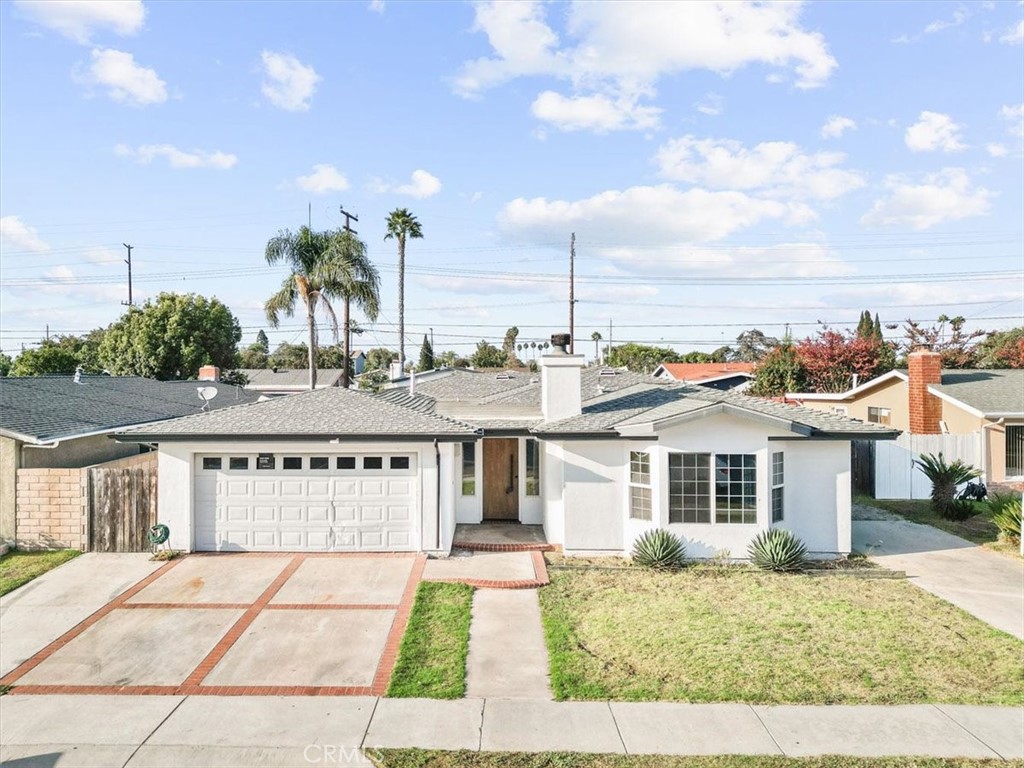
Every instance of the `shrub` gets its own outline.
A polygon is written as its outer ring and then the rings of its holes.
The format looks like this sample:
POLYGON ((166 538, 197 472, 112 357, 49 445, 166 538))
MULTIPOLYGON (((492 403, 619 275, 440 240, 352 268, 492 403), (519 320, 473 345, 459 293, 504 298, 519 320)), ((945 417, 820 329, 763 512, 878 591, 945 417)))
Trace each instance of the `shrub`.
POLYGON ((958 459, 948 464, 940 451, 937 456, 932 454, 923 454, 915 462, 932 483, 931 504, 933 510, 945 519, 965 519, 971 515, 962 516, 966 510, 964 505, 957 505, 955 498, 957 486, 981 475, 980 471, 958 459))
POLYGON ((1019 542, 1021 536, 1022 516, 1022 503, 1020 498, 1011 500, 992 516, 993 523, 999 528, 1000 534, 1003 538, 1011 539, 1019 542))
POLYGON ((747 549, 756 567, 766 570, 781 572, 803 570, 807 564, 807 550, 805 544, 797 537, 789 531, 781 528, 773 528, 756 535, 747 549))
POLYGON ((644 532, 634 543, 632 558, 634 563, 641 566, 659 569, 676 569, 683 566, 685 558, 685 548, 683 542, 674 534, 664 529, 655 529, 644 532))
POLYGON ((988 495, 985 504, 988 514, 993 517, 1001 512, 1008 506, 1015 504, 1019 504, 1021 500, 1021 494, 1010 491, 996 491, 988 495))
POLYGON ((950 504, 943 515, 945 519, 953 521, 965 521, 979 513, 973 501, 966 498, 956 498, 950 504))

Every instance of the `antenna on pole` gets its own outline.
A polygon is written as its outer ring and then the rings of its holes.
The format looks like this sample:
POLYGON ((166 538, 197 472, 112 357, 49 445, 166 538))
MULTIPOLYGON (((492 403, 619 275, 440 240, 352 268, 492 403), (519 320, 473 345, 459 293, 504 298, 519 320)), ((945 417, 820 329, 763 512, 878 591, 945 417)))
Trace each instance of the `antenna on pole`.
POLYGON ((570 239, 570 263, 569 286, 569 346, 568 350, 569 354, 574 354, 574 306, 576 301, 574 297, 574 271, 575 249, 575 233, 573 232, 570 239))
POLYGON ((123 242, 124 247, 127 249, 128 257, 125 261, 128 267, 128 302, 122 302, 123 305, 132 306, 133 304, 132 281, 132 270, 131 253, 133 249, 133 246, 123 242))

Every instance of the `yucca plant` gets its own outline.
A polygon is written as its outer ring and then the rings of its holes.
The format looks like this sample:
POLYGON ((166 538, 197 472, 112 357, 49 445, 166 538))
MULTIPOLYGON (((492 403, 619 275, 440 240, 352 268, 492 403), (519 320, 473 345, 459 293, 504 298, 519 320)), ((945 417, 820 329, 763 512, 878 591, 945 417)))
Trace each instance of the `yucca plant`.
POLYGON ((790 531, 780 528, 773 528, 755 535, 748 548, 748 552, 755 566, 764 570, 782 572, 803 570, 807 564, 807 550, 805 544, 790 531))
POLYGON ((641 566, 659 569, 677 569, 683 566, 685 559, 685 546, 679 537, 665 529, 653 529, 643 533, 634 543, 632 558, 635 563, 641 566))
POLYGON ((965 519, 971 515, 964 516, 967 510, 965 505, 956 505, 955 496, 957 486, 980 476, 980 471, 958 459, 948 464, 941 452, 937 455, 923 454, 914 462, 932 483, 931 504, 933 510, 945 519, 965 519))
POLYGON ((1020 498, 1012 499, 991 516, 993 522, 999 529, 1001 537, 1019 542, 1021 537, 1022 517, 1022 502, 1020 498))

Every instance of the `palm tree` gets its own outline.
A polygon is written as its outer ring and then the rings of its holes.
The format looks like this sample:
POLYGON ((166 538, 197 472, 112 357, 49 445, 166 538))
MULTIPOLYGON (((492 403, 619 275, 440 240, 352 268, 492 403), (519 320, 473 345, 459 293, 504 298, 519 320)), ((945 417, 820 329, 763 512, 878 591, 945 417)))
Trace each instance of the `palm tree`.
MULTIPOLYGON (((285 229, 267 243, 265 255, 268 264, 284 263, 291 269, 280 289, 264 303, 267 319, 273 327, 278 327, 281 315, 292 317, 300 301, 306 310, 310 390, 315 389, 317 377, 316 361, 317 341, 316 313, 320 308, 330 324, 336 343, 339 335, 338 322, 330 299, 342 297, 345 301, 345 317, 347 330, 350 299, 355 299, 373 320, 378 309, 377 290, 379 280, 375 269, 365 257, 365 247, 349 233, 335 232, 316 232, 305 226, 295 233, 285 229)), ((345 355, 348 360, 348 346, 346 337, 345 355)))
POLYGON ((403 372, 406 358, 404 349, 405 335, 404 313, 405 309, 404 303, 405 250, 407 238, 419 239, 423 237, 421 225, 414 215, 404 208, 398 208, 391 212, 386 220, 387 230, 385 240, 395 238, 398 244, 399 303, 399 359, 403 372))
POLYGON ((334 234, 334 254, 339 262, 338 279, 338 293, 343 301, 343 350, 345 363, 342 376, 342 386, 348 388, 350 384, 351 364, 351 338, 353 333, 360 333, 364 332, 350 317, 352 304, 355 303, 371 321, 376 321, 380 308, 379 292, 380 286, 379 273, 368 257, 365 244, 350 232, 340 230, 334 234))
POLYGON ((600 363, 600 359, 599 343, 603 337, 599 331, 595 331, 591 334, 591 338, 595 344, 595 365, 600 363))

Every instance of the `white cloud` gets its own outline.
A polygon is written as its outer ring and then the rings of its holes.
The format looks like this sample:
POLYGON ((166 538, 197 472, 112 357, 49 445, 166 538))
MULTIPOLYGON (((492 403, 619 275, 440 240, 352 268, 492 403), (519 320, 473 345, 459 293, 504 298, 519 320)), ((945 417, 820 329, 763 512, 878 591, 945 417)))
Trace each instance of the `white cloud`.
POLYGON ((1005 105, 1000 109, 999 116, 1011 123, 1007 130, 1009 134, 1018 138, 1024 139, 1024 103, 1015 106, 1005 105))
POLYGON ((308 175, 298 177, 295 181, 295 186, 304 191, 316 194, 323 194, 331 192, 340 192, 349 189, 349 183, 346 177, 331 164, 314 164, 313 172, 308 175))
POLYGON ((721 95, 712 92, 707 94, 699 101, 694 105, 696 110, 706 115, 713 116, 718 116, 724 111, 724 99, 721 95))
POLYGON ((931 22, 919 33, 913 35, 903 34, 893 39, 892 42, 905 44, 907 43, 918 42, 925 36, 931 35, 950 28, 958 27, 968 20, 971 16, 971 12, 964 6, 960 6, 954 10, 950 19, 938 19, 931 22))
POLYGON ((863 186, 866 182, 860 173, 838 167, 846 158, 844 154, 836 152, 805 153, 797 144, 786 142, 765 142, 748 149, 739 142, 725 139, 699 139, 689 135, 668 141, 655 155, 661 175, 669 179, 704 185, 717 189, 760 190, 772 197, 806 198, 830 200, 863 186))
POLYGON ((391 193, 410 196, 419 199, 424 199, 438 194, 442 188, 441 180, 424 170, 418 169, 413 171, 409 182, 405 184, 390 184, 377 179, 372 181, 370 187, 373 192, 379 194, 391 193))
POLYGON ((48 251, 50 246, 39 237, 37 230, 23 222, 17 215, 0 216, 0 244, 4 250, 25 251, 40 253, 48 251))
POLYGON ((91 62, 87 70, 83 71, 79 65, 73 73, 75 79, 85 84, 106 88, 108 95, 112 100, 136 106, 143 106, 165 102, 168 97, 166 84, 153 69, 137 64, 132 54, 112 49, 92 49, 91 54, 91 62))
POLYGON ((905 143, 913 152, 923 152, 940 150, 944 152, 956 152, 966 149, 966 145, 962 143, 960 134, 963 127, 955 123, 949 115, 928 111, 924 111, 920 113, 918 122, 908 127, 905 133, 905 143))
POLYGON ((135 34, 143 27, 146 11, 140 0, 16 0, 15 7, 25 16, 35 22, 79 43, 88 44, 94 32, 108 30, 120 36, 130 36, 135 34))
POLYGON ((991 157, 998 158, 1006 156, 1008 154, 1008 150, 1006 146, 1000 143, 990 143, 986 145, 986 149, 991 157))
POLYGON ((589 237, 610 247, 651 243, 658 245, 687 242, 717 240, 766 220, 775 220, 790 224, 805 224, 815 219, 815 213, 804 204, 760 199, 735 191, 711 191, 695 188, 683 192, 673 185, 665 184, 657 186, 636 186, 622 191, 611 190, 578 201, 518 198, 506 204, 499 215, 499 227, 513 240, 544 243, 562 239, 568 231, 586 231, 589 237))
POLYGON ((966 171, 961 168, 946 168, 939 172, 926 175, 920 183, 915 183, 904 175, 889 175, 884 183, 889 193, 875 202, 872 209, 863 215, 860 221, 862 225, 870 227, 889 226, 908 226, 916 230, 923 230, 947 221, 953 221, 988 214, 993 193, 982 187, 973 185, 966 171))
POLYGON ((823 138, 839 138, 848 130, 857 130, 857 123, 852 119, 848 117, 836 115, 831 115, 822 127, 820 133, 823 138))
POLYGON ((550 90, 540 93, 531 106, 531 111, 536 118, 553 125, 563 131, 592 130, 598 133, 628 129, 652 129, 658 127, 662 110, 654 107, 638 105, 634 99, 622 98, 615 100, 605 95, 577 96, 567 97, 550 90))
POLYGON ((385 10, 385 0, 371 0, 368 6, 368 10, 379 14, 383 14, 385 10))
POLYGON ((264 77, 261 90, 263 94, 273 105, 288 111, 307 111, 310 107, 310 101, 316 89, 316 85, 321 79, 312 66, 304 64, 291 54, 264 50, 261 55, 264 77))
POLYGON ((465 62, 453 82, 455 92, 465 97, 477 97, 487 89, 522 76, 548 76, 570 81, 574 92, 568 97, 546 91, 534 103, 534 108, 574 126, 608 130, 624 127, 644 130, 651 126, 655 108, 640 104, 640 100, 654 98, 656 82, 663 76, 690 70, 709 70, 725 76, 753 63, 793 72, 797 88, 811 88, 824 85, 837 65, 820 33, 806 31, 800 24, 801 6, 797 3, 609 3, 575 2, 567 8, 566 35, 575 43, 563 45, 547 21, 546 5, 538 0, 482 0, 475 4, 475 30, 486 33, 493 55, 465 62))
POLYGON ((197 149, 185 151, 169 144, 162 144, 140 145, 136 149, 124 144, 118 144, 113 151, 119 156, 134 158, 139 164, 150 164, 154 159, 164 158, 172 168, 211 168, 221 170, 226 170, 235 166, 238 160, 235 155, 217 151, 210 152, 197 149))
POLYGON ((600 256, 628 268, 628 272, 662 274, 667 271, 671 273, 715 276, 726 275, 742 275, 748 277, 792 276, 797 277, 836 276, 852 274, 857 270, 842 260, 839 255, 825 243, 813 242, 785 242, 766 246, 748 247, 710 247, 689 245, 650 249, 642 249, 628 246, 600 249, 600 256))
POLYGON ((1000 36, 999 41, 1006 44, 1015 45, 1024 44, 1024 19, 1016 25, 1006 28, 1000 36))

